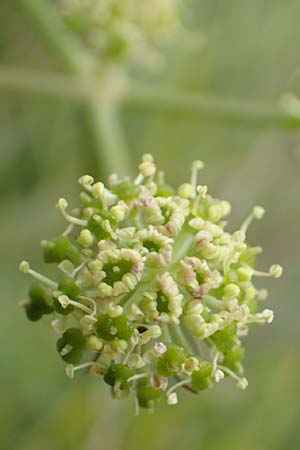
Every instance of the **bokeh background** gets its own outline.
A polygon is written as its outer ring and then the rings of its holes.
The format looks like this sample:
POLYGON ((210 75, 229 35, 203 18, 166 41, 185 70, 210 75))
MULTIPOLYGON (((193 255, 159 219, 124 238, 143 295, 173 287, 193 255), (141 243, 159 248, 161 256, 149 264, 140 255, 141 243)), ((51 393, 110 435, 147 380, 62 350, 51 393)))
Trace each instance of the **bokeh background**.
MULTIPOLYGON (((100 380, 79 375, 72 381, 65 378, 63 366, 55 351, 55 337, 46 324, 28 322, 17 302, 26 296, 29 280, 18 272, 18 262, 26 257, 36 267, 42 269, 39 242, 42 238, 50 238, 60 232, 64 223, 54 207, 58 196, 66 196, 72 203, 78 194, 77 179, 83 172, 105 177, 101 149, 95 148, 83 106, 69 98, 38 95, 2 87, 0 75, 0 296, 1 300, 0 327, 0 448, 4 450, 180 450, 185 447, 194 450, 287 450, 300 448, 299 425, 300 410, 299 307, 300 148, 299 131, 277 126, 257 126, 250 121, 235 125, 182 114, 167 114, 158 107, 150 110, 121 109, 121 118, 132 164, 136 164, 143 153, 150 151, 175 185, 187 179, 190 163, 195 159, 203 159, 207 166, 201 174, 201 184, 208 184, 213 195, 230 200, 233 206, 231 229, 237 226, 254 204, 262 204, 267 210, 264 220, 253 225, 250 232, 251 242, 264 245, 264 252, 259 261, 261 268, 268 268, 271 263, 278 262, 284 266, 284 275, 280 280, 263 283, 270 289, 269 307, 275 310, 276 319, 271 326, 257 327, 248 339, 245 363, 249 386, 246 392, 239 392, 230 381, 223 382, 211 391, 195 396, 181 392, 179 405, 174 407, 160 406, 153 416, 143 412, 135 418, 132 400, 112 401, 106 388, 100 380)), ((131 70, 136 78, 191 91, 241 98, 244 103, 265 100, 275 103, 283 93, 300 91, 299 23, 300 5, 298 0, 196 0, 187 2, 186 25, 200 35, 201 45, 191 52, 178 42, 164 49, 165 68, 155 73, 139 69, 131 70)), ((24 10, 22 1, 0 0, 0 69, 8 66, 63 74, 64 68, 24 10)))

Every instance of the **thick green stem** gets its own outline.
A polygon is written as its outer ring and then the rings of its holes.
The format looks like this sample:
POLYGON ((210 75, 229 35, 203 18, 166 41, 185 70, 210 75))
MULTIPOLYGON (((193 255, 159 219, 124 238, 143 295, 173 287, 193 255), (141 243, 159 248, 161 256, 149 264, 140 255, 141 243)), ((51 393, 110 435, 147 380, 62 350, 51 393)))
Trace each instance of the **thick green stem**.
POLYGON ((263 128, 300 129, 300 112, 290 111, 280 103, 272 103, 248 100, 244 101, 237 99, 220 97, 209 94, 203 94, 192 92, 181 91, 177 89, 159 86, 142 85, 137 82, 133 82, 131 87, 127 90, 122 101, 124 108, 138 110, 145 112, 155 111, 160 113, 214 123, 220 123, 230 125, 263 128))
POLYGON ((130 174, 131 170, 131 166, 129 154, 127 146, 116 107, 108 101, 104 100, 94 100, 89 102, 87 112, 91 128, 92 137, 96 148, 100 149, 97 154, 99 167, 106 173, 117 172, 121 177, 130 174))
POLYGON ((20 5, 31 21, 41 34, 46 44, 60 60, 67 71, 77 74, 81 74, 85 72, 85 66, 82 57, 82 49, 75 37, 66 32, 61 21, 58 13, 55 7, 45 0, 19 0, 20 5))
POLYGON ((42 72, 14 67, 10 67, 0 66, 0 92, 12 92, 30 94, 45 97, 45 96, 62 98, 66 98, 69 100, 81 101, 92 97, 93 91, 88 83, 83 83, 80 77, 72 77, 64 75, 42 72))

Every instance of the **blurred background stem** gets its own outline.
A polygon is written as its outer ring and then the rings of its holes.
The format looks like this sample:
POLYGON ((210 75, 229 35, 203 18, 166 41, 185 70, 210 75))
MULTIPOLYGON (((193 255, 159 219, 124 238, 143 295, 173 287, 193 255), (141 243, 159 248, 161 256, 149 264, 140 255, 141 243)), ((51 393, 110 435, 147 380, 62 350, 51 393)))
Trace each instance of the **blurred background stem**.
MULTIPOLYGON (((0 90, 22 92, 35 95, 61 97, 76 101, 87 101, 90 109, 89 117, 93 123, 92 128, 96 126, 97 120, 95 116, 99 118, 107 112, 106 122, 112 121, 111 125, 105 124, 105 136, 106 144, 111 145, 107 141, 108 129, 115 131, 111 135, 114 151, 105 156, 107 167, 117 167, 111 164, 117 164, 121 169, 130 165, 128 154, 117 110, 121 107, 125 110, 131 110, 154 113, 159 112, 167 116, 171 115, 200 121, 247 127, 262 128, 272 128, 296 130, 300 130, 300 114, 292 114, 278 102, 273 103, 256 100, 249 101, 230 97, 222 97, 209 94, 175 89, 148 84, 141 84, 132 80, 132 86, 119 94, 118 104, 107 106, 111 103, 105 99, 106 104, 101 107, 97 107, 97 103, 101 104, 102 98, 95 102, 95 92, 98 88, 96 81, 91 78, 87 79, 77 76, 69 76, 51 73, 46 73, 20 68, 0 66, 0 90), (119 165, 115 157, 117 141, 121 149, 121 161, 119 165), (101 109, 101 114, 94 110, 101 109)), ((97 138, 98 145, 100 149, 101 139, 97 138)), ((101 156, 100 150, 97 156, 101 156)), ((106 151, 103 147, 102 152, 106 151)))
POLYGON ((49 49, 55 54, 62 64, 65 70, 71 73, 80 74, 84 73, 85 68, 83 62, 80 58, 80 46, 78 41, 74 37, 69 35, 63 28, 59 15, 55 7, 49 2, 45 0, 18 0, 20 6, 25 13, 25 14, 37 30, 49 49))
MULTIPOLYGON (((67 33, 63 28, 55 8, 50 3, 43 0, 19 0, 20 4, 43 37, 46 44, 59 58, 63 64, 64 68, 75 76, 80 77, 81 93, 90 84, 93 79, 93 66, 92 61, 88 60, 86 54, 82 50, 80 44, 67 33)), ((118 116, 113 107, 106 105, 101 105, 103 100, 95 94, 86 100, 86 111, 90 122, 90 126, 94 137, 91 141, 94 146, 94 151, 99 170, 107 174, 111 171, 119 171, 119 174, 130 173, 130 159, 118 116)), ((36 88, 36 83, 30 83, 26 86, 36 88)), ((67 93, 70 92, 67 80, 65 88, 67 93)), ((57 87, 64 89, 62 83, 58 83, 57 87)), ((50 80, 48 79, 45 84, 50 80)))
POLYGON ((291 113, 278 103, 264 102, 256 100, 244 100, 227 97, 214 96, 210 94, 174 89, 164 86, 153 86, 142 85, 135 81, 132 88, 128 90, 123 100, 124 107, 146 111, 160 112, 169 115, 173 115, 186 118, 238 126, 259 127, 272 127, 294 129, 300 129, 300 109, 297 115, 291 113))
POLYGON ((126 141, 121 124, 120 119, 116 105, 106 100, 98 100, 96 99, 88 101, 85 110, 90 128, 91 140, 94 144, 94 147, 100 149, 97 153, 98 159, 98 165, 102 173, 117 173, 122 176, 131 174, 131 164, 126 141))

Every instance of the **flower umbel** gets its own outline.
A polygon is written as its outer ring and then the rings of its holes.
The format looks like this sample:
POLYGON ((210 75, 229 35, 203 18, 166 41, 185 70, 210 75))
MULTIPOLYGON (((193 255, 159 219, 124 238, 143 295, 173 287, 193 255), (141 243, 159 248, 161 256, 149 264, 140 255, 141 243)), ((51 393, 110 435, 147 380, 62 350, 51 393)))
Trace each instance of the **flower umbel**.
POLYGON ((230 204, 226 201, 220 201, 207 194, 207 187, 198 185, 198 172, 204 165, 199 161, 193 164, 190 182, 182 184, 176 191, 165 182, 163 172, 157 172, 152 155, 145 155, 135 179, 111 176, 107 187, 86 175, 80 178, 79 182, 83 189, 80 195, 80 207, 67 212, 67 200, 60 198, 57 205, 68 225, 61 235, 42 243, 44 262, 57 265, 57 279, 53 280, 33 270, 25 260, 20 265, 20 270, 34 278, 27 301, 22 302, 28 319, 36 321, 44 316, 51 315, 53 328, 59 335, 56 347, 61 358, 67 363, 66 372, 71 379, 80 368, 90 371, 102 378, 110 386, 114 397, 119 398, 131 392, 135 396, 137 407, 153 409, 156 402, 164 397, 169 405, 175 405, 178 400, 176 390, 183 386, 196 394, 229 376, 233 379, 239 389, 245 389, 248 383, 243 374, 242 360, 244 353, 242 340, 251 324, 271 323, 274 314, 270 309, 258 310, 258 303, 267 297, 266 290, 257 290, 253 282, 255 276, 279 278, 283 268, 273 264, 268 272, 255 270, 255 258, 262 248, 250 246, 245 235, 252 220, 262 218, 264 209, 256 206, 238 230, 231 234, 226 231, 226 223, 223 219, 230 213, 230 204))

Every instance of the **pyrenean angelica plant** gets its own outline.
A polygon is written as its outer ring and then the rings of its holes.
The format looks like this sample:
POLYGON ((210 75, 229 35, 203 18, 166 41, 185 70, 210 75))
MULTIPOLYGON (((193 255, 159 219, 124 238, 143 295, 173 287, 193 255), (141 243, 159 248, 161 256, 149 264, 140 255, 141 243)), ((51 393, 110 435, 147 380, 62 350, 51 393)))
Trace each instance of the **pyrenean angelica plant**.
POLYGON ((35 321, 51 314, 51 324, 58 336, 56 347, 61 358, 67 363, 66 372, 71 379, 79 369, 85 369, 101 377, 111 388, 113 395, 119 398, 131 391, 140 407, 152 409, 156 401, 165 397, 169 405, 177 403, 177 388, 182 386, 196 394, 229 376, 241 390, 247 386, 241 362, 244 352, 241 341, 252 324, 271 323, 274 314, 270 309, 258 310, 258 302, 266 299, 266 289, 257 290, 252 282, 254 276, 278 278, 282 272, 280 265, 273 265, 267 273, 254 269, 256 256, 262 248, 250 246, 247 241, 247 230, 252 220, 262 218, 265 210, 257 205, 238 230, 231 234, 227 231, 225 218, 230 212, 230 202, 217 200, 207 194, 207 187, 197 184, 198 172, 204 164, 199 161, 193 162, 190 182, 180 185, 176 191, 166 183, 162 172, 157 172, 151 155, 145 155, 134 180, 111 175, 107 187, 86 174, 79 181, 82 188, 79 208, 69 210, 65 198, 58 199, 57 207, 69 225, 61 235, 49 241, 42 241, 44 261, 57 266, 57 279, 52 280, 34 271, 25 260, 20 265, 20 270, 36 279, 29 292, 29 299, 23 303, 28 319, 35 321))

